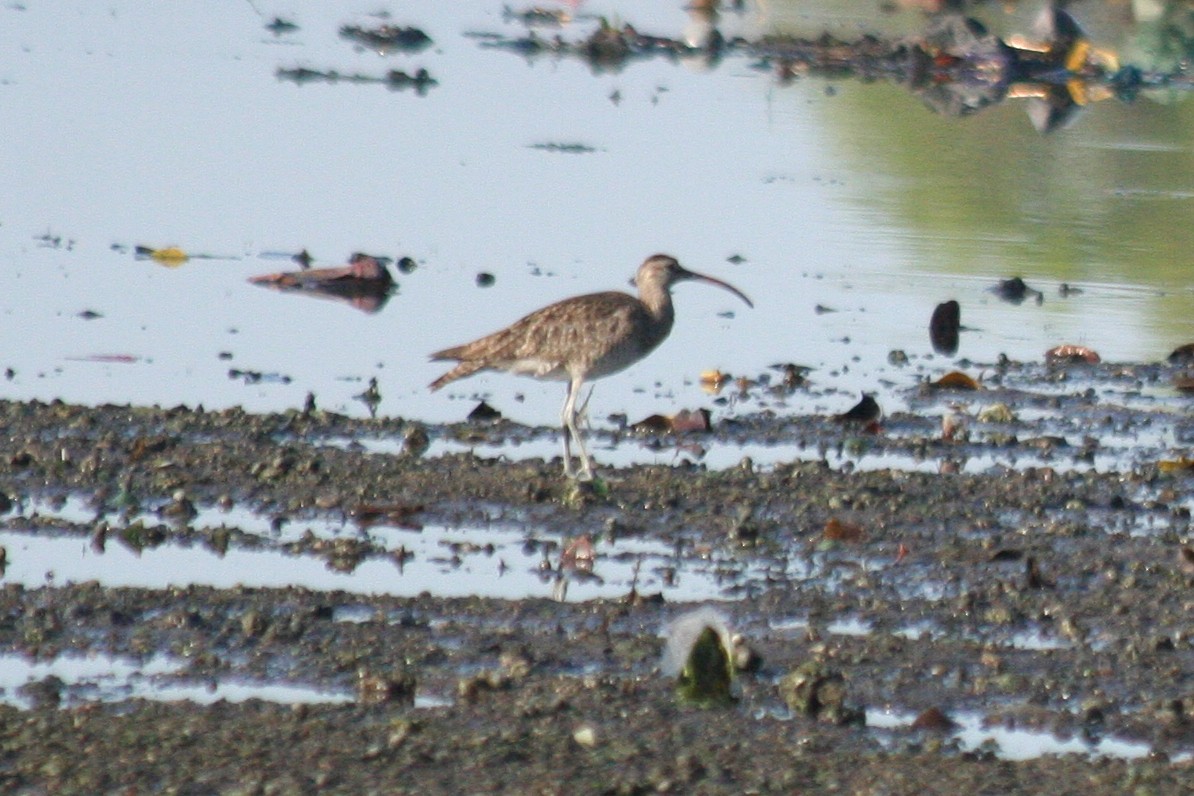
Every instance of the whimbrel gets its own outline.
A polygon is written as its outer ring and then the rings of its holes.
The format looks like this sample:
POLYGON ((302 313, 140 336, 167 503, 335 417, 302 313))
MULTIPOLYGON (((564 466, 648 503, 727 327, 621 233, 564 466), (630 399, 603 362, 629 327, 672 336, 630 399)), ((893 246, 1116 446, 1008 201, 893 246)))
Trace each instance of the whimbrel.
POLYGON ((593 477, 592 466, 578 426, 577 398, 584 382, 616 373, 646 356, 668 336, 675 318, 670 292, 671 285, 686 280, 697 280, 727 289, 753 307, 746 295, 728 283, 684 269, 674 257, 656 253, 639 266, 634 282, 640 295, 636 298, 621 292, 601 292, 569 298, 533 312, 508 327, 467 344, 438 351, 430 356, 434 360, 458 360, 458 364, 430 385, 433 392, 451 382, 483 370, 499 370, 546 380, 561 380, 569 383, 561 414, 565 476, 589 480, 593 477), (578 475, 572 467, 571 443, 576 442, 582 464, 578 475))

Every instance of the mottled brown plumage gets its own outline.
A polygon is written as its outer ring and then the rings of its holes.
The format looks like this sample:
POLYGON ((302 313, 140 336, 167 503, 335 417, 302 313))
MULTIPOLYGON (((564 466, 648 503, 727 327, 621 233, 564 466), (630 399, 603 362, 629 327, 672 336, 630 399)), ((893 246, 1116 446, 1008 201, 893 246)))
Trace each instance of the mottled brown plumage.
POLYGON ((675 317, 669 289, 679 281, 696 280, 723 287, 754 306, 744 294, 725 282, 686 270, 672 256, 657 254, 647 259, 638 270, 635 280, 639 298, 620 292, 602 292, 570 298, 537 310, 506 328, 472 342, 431 354, 432 360, 457 360, 458 365, 431 384, 432 391, 482 370, 500 370, 536 378, 568 381, 568 391, 561 415, 564 432, 564 464, 566 474, 572 477, 571 442, 576 441, 582 463, 580 478, 592 478, 591 463, 579 431, 575 404, 582 382, 616 373, 646 356, 668 336, 675 317))

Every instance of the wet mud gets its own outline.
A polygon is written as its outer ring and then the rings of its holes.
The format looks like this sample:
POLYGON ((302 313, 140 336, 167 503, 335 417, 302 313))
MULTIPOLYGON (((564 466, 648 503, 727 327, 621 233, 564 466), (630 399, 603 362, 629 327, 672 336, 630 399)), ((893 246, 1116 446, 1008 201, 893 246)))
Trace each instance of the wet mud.
MULTIPOLYGON (((597 425, 595 459, 613 447, 676 447, 676 463, 601 468, 593 486, 565 481, 558 460, 477 457, 466 446, 557 440, 556 431, 493 421, 428 427, 398 418, 352 419, 317 409, 257 416, 242 411, 0 402, 0 532, 73 540, 95 558, 118 546, 143 553, 173 543, 209 550, 213 569, 236 550, 270 548, 347 573, 369 561, 386 561, 398 583, 410 554, 375 531, 383 525, 412 537, 429 525, 514 528, 542 555, 536 570, 508 576, 555 580, 557 600, 375 594, 312 588, 215 588, 195 583, 149 589, 47 578, 43 583, 13 582, 24 548, 9 543, 0 595, 0 648, 30 665, 73 657, 163 664, 155 675, 105 691, 49 673, 0 692, 0 788, 7 793, 461 793, 841 792, 852 793, 1188 793, 1194 749, 1194 555, 1190 548, 1191 473, 1183 454, 1194 438, 1186 397, 1172 387, 1183 365, 994 365, 978 368, 979 390, 908 389, 907 409, 866 425, 790 411, 731 411, 711 398, 713 429, 676 435, 597 425), (666 584, 712 568, 718 587, 709 597, 749 651, 729 706, 686 705, 660 670, 664 626, 694 606, 671 599, 666 584), (566 588, 600 576, 629 539, 668 546, 670 572, 626 579, 613 597, 578 601, 566 588), (273 533, 194 519, 212 508, 247 510, 281 528, 338 517, 348 530, 337 535, 273 533), (790 697, 791 672, 803 669, 834 690, 846 711, 804 710, 790 697), (693 450, 765 446, 774 459, 711 470, 693 450), (307 698, 220 698, 236 684, 304 688, 307 698), (998 740, 974 743, 957 729, 967 723, 1028 738, 1019 756, 998 740), (1047 742, 1077 742, 1076 753, 1050 757, 1047 742), (53 507, 72 500, 90 516, 54 515, 53 507), (168 688, 186 686, 201 696, 171 700, 168 688), (465 450, 428 455, 449 442, 465 450)), ((445 579, 473 577, 458 563, 486 550, 444 549, 445 579)), ((792 387, 785 400, 799 407, 803 388, 792 387)))

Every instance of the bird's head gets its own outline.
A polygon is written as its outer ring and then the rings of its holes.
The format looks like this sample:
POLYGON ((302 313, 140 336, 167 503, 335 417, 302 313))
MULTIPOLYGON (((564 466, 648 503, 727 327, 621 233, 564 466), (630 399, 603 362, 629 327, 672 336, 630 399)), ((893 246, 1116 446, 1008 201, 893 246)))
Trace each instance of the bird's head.
POLYGON ((749 306, 753 308, 753 302, 738 289, 721 280, 691 271, 681 266, 675 257, 664 254, 655 254, 645 260, 638 270, 632 283, 642 292, 656 290, 668 291, 676 283, 688 280, 700 281, 723 288, 739 297, 749 306))

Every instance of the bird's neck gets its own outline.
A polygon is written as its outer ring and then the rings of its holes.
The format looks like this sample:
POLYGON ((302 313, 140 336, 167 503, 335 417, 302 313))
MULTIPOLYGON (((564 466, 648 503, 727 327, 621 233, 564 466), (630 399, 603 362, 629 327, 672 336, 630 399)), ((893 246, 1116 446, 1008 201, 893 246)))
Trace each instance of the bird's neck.
POLYGON ((640 300, 654 320, 659 324, 670 327, 674 319, 674 311, 670 291, 652 285, 640 290, 640 300))

